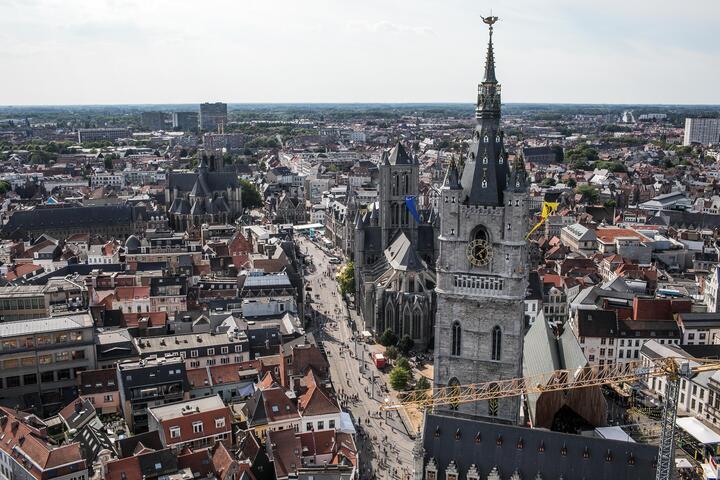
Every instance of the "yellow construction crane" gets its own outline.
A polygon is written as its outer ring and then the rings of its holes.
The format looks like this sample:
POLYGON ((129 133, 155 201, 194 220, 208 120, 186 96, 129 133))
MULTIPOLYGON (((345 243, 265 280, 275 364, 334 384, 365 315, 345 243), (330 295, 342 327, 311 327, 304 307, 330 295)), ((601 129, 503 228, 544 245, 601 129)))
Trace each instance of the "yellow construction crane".
POLYGON ((720 360, 677 357, 655 359, 651 365, 635 368, 628 365, 616 365, 604 368, 586 367, 573 370, 558 370, 520 378, 506 379, 480 383, 435 388, 430 391, 415 391, 407 393, 401 400, 394 402, 387 400, 382 406, 382 410, 396 410, 409 406, 422 409, 445 405, 456 406, 465 403, 523 395, 639 381, 651 377, 667 377, 667 386, 664 399, 663 414, 660 420, 660 438, 656 480, 670 480, 674 467, 674 447, 675 425, 680 378, 688 378, 700 372, 720 370, 720 360))

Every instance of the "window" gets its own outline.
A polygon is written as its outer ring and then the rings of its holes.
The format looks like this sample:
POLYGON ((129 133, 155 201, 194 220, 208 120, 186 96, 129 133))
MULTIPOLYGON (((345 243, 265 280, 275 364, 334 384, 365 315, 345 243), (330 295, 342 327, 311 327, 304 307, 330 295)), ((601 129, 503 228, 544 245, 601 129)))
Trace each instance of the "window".
POLYGON ((235 352, 238 353, 242 352, 242 345, 236 345, 235 348, 235 352))
POLYGON ((455 356, 459 356, 461 353, 461 339, 462 333, 460 323, 457 321, 455 321, 452 326, 452 334, 451 355, 455 356))
POLYGON ((173 438, 179 438, 181 435, 181 431, 180 427, 173 426, 175 427, 170 427, 170 437, 173 438))
POLYGON ((108 394, 104 396, 104 401, 107 402, 112 402, 113 400, 113 396, 112 394, 108 394))
POLYGON ((605 356, 605 350, 606 349, 602 348, 600 350, 600 356, 605 356))
POLYGON ((193 422, 192 426, 193 432, 194 433, 202 433, 203 431, 203 423, 200 421, 196 422, 193 422))
POLYGON ((215 421, 215 427, 218 428, 224 428, 225 426, 225 418, 216 418, 215 421))
POLYGON ((227 347, 221 347, 221 354, 227 354, 229 352, 229 348, 227 347))
POLYGON ((19 387, 20 385, 20 377, 18 376, 11 376, 6 378, 6 386, 9 388, 19 387))
POLYGON ((306 430, 308 431, 312 431, 313 429, 313 423, 311 422, 307 422, 306 425, 306 430))
POLYGON ((328 423, 328 428, 330 429, 334 429, 335 427, 335 420, 329 420, 328 423))
POLYGON ((41 372, 41 382, 45 383, 46 382, 53 382, 55 381, 54 372, 52 371, 41 372))
POLYGON ((24 385, 33 385, 37 384, 37 375, 35 374, 27 374, 23 376, 23 381, 24 385))
POLYGON ((606 338, 601 338, 601 340, 600 344, 602 345, 606 345, 606 338))
POLYGON ((210 356, 214 355, 215 353, 215 352, 214 348, 208 348, 207 351, 207 355, 210 356))
POLYGON ((191 358, 195 358, 198 357, 198 351, 196 350, 192 350, 190 353, 191 358))
POLYGON ((492 331, 492 348, 491 352, 492 356, 492 360, 500 361, 501 357, 502 339, 502 335, 501 330, 499 326, 495 326, 492 331))
POLYGON ((318 421, 317 426, 318 424, 318 430, 323 430, 324 428, 324 421, 318 421))

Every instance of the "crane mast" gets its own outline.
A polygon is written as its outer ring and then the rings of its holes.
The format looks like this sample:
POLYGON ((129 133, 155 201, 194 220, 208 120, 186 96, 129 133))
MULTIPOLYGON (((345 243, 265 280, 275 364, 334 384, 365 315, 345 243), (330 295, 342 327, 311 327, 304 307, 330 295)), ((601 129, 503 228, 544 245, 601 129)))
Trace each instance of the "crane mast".
POLYGON ((381 406, 381 410, 396 410, 410 406, 423 409, 441 405, 456 406, 465 403, 502 398, 506 397, 583 388, 638 381, 650 377, 666 377, 667 390, 664 399, 663 413, 660 422, 661 433, 659 442, 656 480, 671 480, 674 469, 674 440, 680 382, 681 378, 689 378, 694 374, 706 371, 720 370, 720 360, 676 357, 653 359, 651 366, 633 368, 629 365, 615 365, 610 367, 600 368, 590 366, 571 370, 557 370, 524 377, 498 380, 487 382, 434 388, 430 393, 421 391, 408 392, 399 402, 392 402, 388 400, 381 406))

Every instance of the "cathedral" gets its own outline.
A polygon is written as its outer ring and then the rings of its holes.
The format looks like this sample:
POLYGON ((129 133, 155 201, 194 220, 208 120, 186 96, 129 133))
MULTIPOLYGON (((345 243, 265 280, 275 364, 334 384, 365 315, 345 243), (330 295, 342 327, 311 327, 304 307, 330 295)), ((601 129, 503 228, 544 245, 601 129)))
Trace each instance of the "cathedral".
POLYGON ((241 187, 236 174, 229 172, 219 172, 212 168, 208 168, 206 159, 203 155, 196 173, 168 173, 165 195, 166 209, 171 226, 178 231, 184 231, 192 227, 199 227, 203 224, 224 224, 233 222, 241 213, 241 187))
MULTIPOLYGON (((440 222, 439 251, 436 266, 437 285, 435 290, 437 305, 434 358, 434 380, 437 387, 476 383, 522 376, 524 321, 524 299, 528 282, 526 234, 528 230, 528 189, 526 172, 519 154, 511 167, 503 142, 503 133, 500 128, 501 106, 501 87, 496 79, 491 24, 484 78, 479 86, 476 107, 476 124, 461 174, 455 162, 451 162, 438 198, 438 213, 440 222)), ((519 398, 512 397, 499 400, 443 407, 447 413, 470 418, 483 418, 510 424, 518 424, 519 398)))
POLYGON ((379 182, 378 201, 363 210, 358 209, 355 215, 354 250, 355 274, 357 298, 356 303, 362 315, 367 329, 379 336, 387 329, 391 329, 399 338, 408 335, 414 340, 416 348, 421 349, 431 346, 434 332, 435 295, 434 290, 436 281, 434 272, 436 227, 433 211, 418 211, 416 202, 419 188, 419 164, 400 142, 391 151, 384 153, 379 166, 379 182))

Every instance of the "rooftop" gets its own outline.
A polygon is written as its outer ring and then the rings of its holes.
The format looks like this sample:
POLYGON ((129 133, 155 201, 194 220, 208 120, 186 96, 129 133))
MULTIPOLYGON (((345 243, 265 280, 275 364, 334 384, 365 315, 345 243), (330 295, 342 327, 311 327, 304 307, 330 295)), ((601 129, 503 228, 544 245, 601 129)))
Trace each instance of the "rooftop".
POLYGON ((155 407, 148 408, 149 412, 159 421, 176 418, 189 413, 202 413, 226 408, 225 404, 219 396, 215 396, 200 398, 192 400, 173 403, 155 407))
POLYGON ((80 328, 89 328, 93 327, 93 321, 91 315, 87 313, 58 317, 52 317, 0 323, 0 338, 5 338, 23 335, 35 334, 58 331, 73 330, 80 328))

